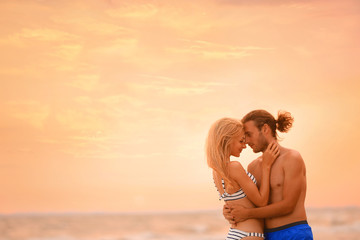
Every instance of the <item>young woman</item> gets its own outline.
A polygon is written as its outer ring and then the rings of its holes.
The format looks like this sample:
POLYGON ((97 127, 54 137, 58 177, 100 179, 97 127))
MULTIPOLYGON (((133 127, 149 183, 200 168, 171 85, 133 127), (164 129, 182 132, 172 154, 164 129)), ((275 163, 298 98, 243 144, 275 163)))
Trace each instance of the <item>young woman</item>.
MULTIPOLYGON (((246 148, 245 137, 242 124, 240 120, 229 118, 222 118, 214 123, 211 127, 208 134, 206 145, 207 162, 209 167, 213 169, 213 178, 221 199, 225 201, 229 204, 235 202, 247 208, 252 208, 258 206, 266 206, 269 196, 269 187, 270 169, 272 164, 279 155, 279 150, 276 142, 269 144, 262 157, 262 173, 260 190, 258 189, 255 177, 244 169, 240 162, 236 161, 230 161, 230 156, 239 157, 243 149, 246 148)), ((232 224, 228 234, 226 240, 237 240, 245 238, 247 240, 264 239, 263 231, 264 227, 263 219, 249 219, 236 224, 232 224)))

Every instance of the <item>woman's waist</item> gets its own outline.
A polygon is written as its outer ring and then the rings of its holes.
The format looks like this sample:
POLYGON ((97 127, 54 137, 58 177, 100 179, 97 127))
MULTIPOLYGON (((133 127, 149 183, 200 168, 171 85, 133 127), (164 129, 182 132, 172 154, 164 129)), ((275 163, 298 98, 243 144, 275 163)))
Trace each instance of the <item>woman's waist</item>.
MULTIPOLYGON (((232 228, 238 229, 243 231, 252 232, 261 232, 262 234, 264 227, 264 220, 262 219, 248 219, 246 220, 232 225, 232 228)), ((245 208, 254 208, 255 206, 248 198, 245 198, 241 199, 229 201, 226 201, 227 204, 231 206, 232 205, 240 205, 245 208)))
POLYGON ((231 227, 236 229, 248 232, 252 232, 263 233, 264 231, 264 221, 261 219, 248 219, 246 220, 232 225, 231 227))
POLYGON ((232 200, 228 200, 224 201, 229 205, 233 205, 231 204, 237 205, 241 205, 242 207, 249 208, 253 208, 256 206, 246 197, 244 198, 232 200))

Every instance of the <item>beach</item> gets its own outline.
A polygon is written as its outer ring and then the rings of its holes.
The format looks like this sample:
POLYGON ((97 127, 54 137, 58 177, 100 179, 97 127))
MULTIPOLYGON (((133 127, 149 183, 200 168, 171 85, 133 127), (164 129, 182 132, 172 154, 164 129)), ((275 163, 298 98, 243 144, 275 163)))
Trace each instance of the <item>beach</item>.
MULTIPOLYGON (((26 214, 0 215, 0 240, 143 240, 196 240, 220 240, 224 239, 228 229, 228 225, 225 221, 221 214, 221 210, 211 210, 207 211, 165 212, 127 213, 78 213, 26 214)), ((360 239, 360 208, 354 207, 349 207, 345 208, 313 208, 307 209, 309 223, 312 228, 314 235, 314 239, 319 240, 355 240, 360 239)))

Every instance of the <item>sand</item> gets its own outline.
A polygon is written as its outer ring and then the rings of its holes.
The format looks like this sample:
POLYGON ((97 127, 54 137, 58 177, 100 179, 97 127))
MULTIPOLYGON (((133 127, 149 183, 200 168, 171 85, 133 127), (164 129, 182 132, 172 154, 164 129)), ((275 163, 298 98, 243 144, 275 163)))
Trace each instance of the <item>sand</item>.
MULTIPOLYGON (((209 211, 166 213, 150 213, 86 214, 34 214, 0 215, 0 240, 138 240, 142 239, 147 240, 196 240, 223 240, 228 230, 228 225, 222 216, 220 210, 209 211)), ((337 208, 307 209, 308 217, 308 221, 313 230, 315 240, 339 240, 343 239, 350 240, 356 240, 360 239, 360 208, 351 207, 353 208, 337 208)))

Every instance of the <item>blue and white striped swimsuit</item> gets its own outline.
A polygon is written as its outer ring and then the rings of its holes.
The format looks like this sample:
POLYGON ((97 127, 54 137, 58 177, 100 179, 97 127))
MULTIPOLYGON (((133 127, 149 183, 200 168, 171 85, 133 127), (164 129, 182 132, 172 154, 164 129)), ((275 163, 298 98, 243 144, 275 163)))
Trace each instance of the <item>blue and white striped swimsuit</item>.
POLYGON ((247 232, 232 228, 230 228, 230 229, 227 236, 225 240, 240 240, 246 237, 254 236, 255 237, 265 238, 265 235, 262 233, 251 232, 247 232))
MULTIPOLYGON (((263 233, 249 232, 242 231, 238 229, 230 228, 227 236, 225 240, 240 240, 243 238, 251 236, 259 237, 263 238, 265 237, 263 233)), ((225 192, 221 195, 219 191, 220 196, 219 200, 223 199, 225 201, 230 201, 245 198, 246 196, 245 192, 241 188, 236 192, 232 194, 227 193, 225 189, 225 183, 223 179, 222 180, 222 186, 224 191, 225 192)), ((254 176, 249 172, 247 172, 247 174, 254 183, 255 185, 257 182, 254 176)))
MULTIPOLYGON (((225 189, 225 183, 223 179, 222 180, 222 185, 224 192, 221 196, 220 191, 219 193, 220 197, 219 200, 223 199, 224 201, 228 201, 240 199, 245 198, 246 196, 245 192, 241 188, 236 192, 232 194, 227 193, 225 189)), ((257 182, 254 176, 249 172, 247 172, 247 174, 254 183, 256 184, 257 182)))

